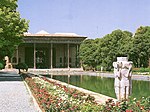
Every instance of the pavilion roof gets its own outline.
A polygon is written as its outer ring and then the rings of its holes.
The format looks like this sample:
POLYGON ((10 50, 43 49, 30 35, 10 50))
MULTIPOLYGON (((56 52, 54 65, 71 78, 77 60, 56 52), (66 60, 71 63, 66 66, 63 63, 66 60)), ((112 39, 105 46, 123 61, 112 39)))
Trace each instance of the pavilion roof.
POLYGON ((24 33, 24 36, 27 37, 61 37, 66 38, 64 37, 68 38, 77 37, 83 38, 81 37, 86 38, 88 37, 84 36, 78 35, 74 33, 57 33, 51 34, 43 30, 40 31, 34 34, 28 33, 24 33))

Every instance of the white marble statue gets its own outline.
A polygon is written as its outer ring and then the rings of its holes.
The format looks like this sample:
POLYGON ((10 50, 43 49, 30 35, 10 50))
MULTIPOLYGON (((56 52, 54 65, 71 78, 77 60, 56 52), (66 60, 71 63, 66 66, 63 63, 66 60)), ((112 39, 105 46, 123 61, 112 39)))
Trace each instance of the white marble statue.
POLYGON ((5 56, 4 59, 6 62, 7 65, 9 62, 9 57, 7 56, 5 56))
POLYGON ((5 69, 12 69, 12 65, 9 61, 9 57, 7 56, 5 56, 4 59, 6 62, 5 69))
POLYGON ((115 81, 114 83, 116 96, 118 100, 127 99, 128 99, 128 96, 131 95, 132 85, 131 79, 132 75, 132 62, 127 60, 129 59, 126 57, 117 57, 117 62, 113 62, 114 72, 115 77, 115 81))

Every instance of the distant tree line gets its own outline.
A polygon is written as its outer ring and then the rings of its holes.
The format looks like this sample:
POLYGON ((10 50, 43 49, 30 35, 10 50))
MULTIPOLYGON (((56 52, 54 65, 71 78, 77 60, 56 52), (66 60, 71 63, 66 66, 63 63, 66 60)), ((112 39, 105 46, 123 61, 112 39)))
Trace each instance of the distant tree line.
POLYGON ((135 34, 132 34, 132 33, 128 31, 116 30, 114 31, 110 34, 108 34, 101 38, 91 39, 87 39, 84 41, 83 42, 80 47, 80 59, 83 66, 83 67, 88 68, 95 69, 99 69, 103 66, 104 70, 110 70, 114 67, 112 67, 112 63, 117 60, 115 59, 120 56, 122 56, 120 57, 127 56, 133 63, 134 67, 148 67, 150 55, 150 26, 141 26, 136 30, 135 34))

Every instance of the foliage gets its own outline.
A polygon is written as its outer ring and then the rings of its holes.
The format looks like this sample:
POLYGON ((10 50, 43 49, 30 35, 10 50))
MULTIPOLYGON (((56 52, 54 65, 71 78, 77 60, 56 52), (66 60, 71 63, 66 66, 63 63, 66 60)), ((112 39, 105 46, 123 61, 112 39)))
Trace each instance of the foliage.
POLYGON ((83 63, 87 68, 91 68, 95 67, 95 61, 96 61, 94 57, 95 57, 95 54, 94 53, 96 49, 96 45, 94 40, 90 39, 85 40, 81 45, 80 48, 81 53, 80 51, 80 57, 82 61, 82 65, 83 63))
POLYGON ((4 67, 4 66, 1 62, 0 64, 0 69, 3 69, 4 67))
POLYGON ((19 69, 19 74, 20 72, 21 69, 24 70, 28 71, 28 67, 26 63, 19 63, 16 65, 16 69, 19 69))
POLYGON ((103 112, 113 112, 111 111, 116 112, 149 112, 150 110, 150 106, 149 108, 150 102, 150 97, 146 98, 142 97, 144 98, 139 99, 141 100, 136 100, 136 98, 132 99, 129 98, 128 100, 124 100, 116 102, 116 103, 111 99, 109 99, 103 107, 103 110, 106 110, 103 112))
POLYGON ((94 72, 94 68, 91 66, 87 64, 83 64, 82 67, 83 65, 83 70, 88 71, 93 70, 94 72))
POLYGON ((102 106, 98 104, 86 103, 84 104, 83 104, 81 108, 81 112, 97 112, 102 111, 102 106))
POLYGON ((134 35, 130 32, 128 31, 116 30, 111 33, 106 35, 102 38, 98 38, 94 40, 92 39, 88 39, 84 41, 83 42, 80 47, 80 56, 82 63, 82 64, 92 68, 103 67, 104 70, 108 70, 109 71, 113 68, 112 65, 112 64, 119 56, 123 57, 125 56, 129 58, 129 60, 133 61, 134 66, 137 67, 148 67, 148 61, 150 57, 150 27, 148 26, 144 27, 139 27, 134 35))
POLYGON ((3 69, 5 67, 5 63, 7 63, 3 60, 0 60, 1 65, 0 66, 1 66, 0 69, 3 69))
POLYGON ((80 48, 81 54, 81 60, 83 60, 83 63, 90 65, 88 66, 93 65, 91 66, 96 67, 98 65, 103 67, 105 71, 106 70, 110 70, 112 69, 112 65, 113 61, 115 61, 117 56, 128 56, 126 55, 129 48, 129 45, 127 44, 131 39, 131 37, 130 37, 132 34, 130 32, 118 30, 116 30, 109 34, 107 35, 102 38, 97 39, 93 40, 85 40, 81 45, 81 50, 80 48), (90 63, 86 63, 89 62, 90 60, 90 63))
POLYGON ((150 27, 148 26, 144 27, 139 27, 137 30, 133 39, 133 44, 130 52, 130 56, 132 60, 134 63, 135 67, 148 67, 148 62, 150 61, 148 61, 150 57, 150 27))
POLYGON ((133 72, 142 73, 146 74, 150 74, 150 68, 133 68, 133 72))
POLYGON ((15 48, 15 46, 20 44, 20 42, 22 42, 23 33, 27 31, 28 27, 28 23, 25 19, 21 19, 20 16, 19 12, 17 10, 17 0, 1 0, 0 5, 0 57, 1 61, 4 57, 4 56, 8 55, 10 58, 11 56, 12 55, 15 48))

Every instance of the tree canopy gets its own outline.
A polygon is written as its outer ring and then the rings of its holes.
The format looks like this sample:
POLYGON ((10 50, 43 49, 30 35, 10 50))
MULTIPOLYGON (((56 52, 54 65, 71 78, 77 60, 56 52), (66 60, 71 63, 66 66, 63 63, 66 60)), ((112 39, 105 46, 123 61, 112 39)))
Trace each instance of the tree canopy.
POLYGON ((95 40, 89 39, 87 40, 86 40, 81 44, 80 49, 81 49, 80 56, 81 59, 83 64, 86 64, 91 67, 95 67, 95 57, 94 59, 95 55, 95 53, 97 46, 96 48, 95 40))
POLYGON ((94 40, 90 39, 85 40, 81 45, 80 50, 80 56, 81 60, 83 63, 83 65, 91 66, 95 68, 102 66, 106 70, 110 70, 114 67, 112 67, 112 63, 117 60, 115 59, 120 56, 122 56, 120 57, 126 56, 130 59, 129 60, 133 61, 135 67, 148 67, 148 61, 150 57, 150 27, 148 26, 144 27, 139 27, 135 33, 134 36, 131 32, 127 31, 117 30, 114 31, 110 34, 105 35, 103 38, 98 38, 94 40))
POLYGON ((149 26, 143 27, 142 26, 138 28, 134 36, 131 50, 130 52, 131 58, 133 61, 136 67, 147 67, 148 65, 148 61, 150 57, 150 28, 149 26))
POLYGON ((18 5, 17 4, 17 0, 1 0, 0 5, 0 59, 1 59, 6 55, 10 56, 10 58, 13 53, 15 46, 20 44, 22 41, 24 31, 25 32, 27 32, 28 26, 28 21, 24 20, 26 19, 21 19, 19 12, 17 10, 18 5))

